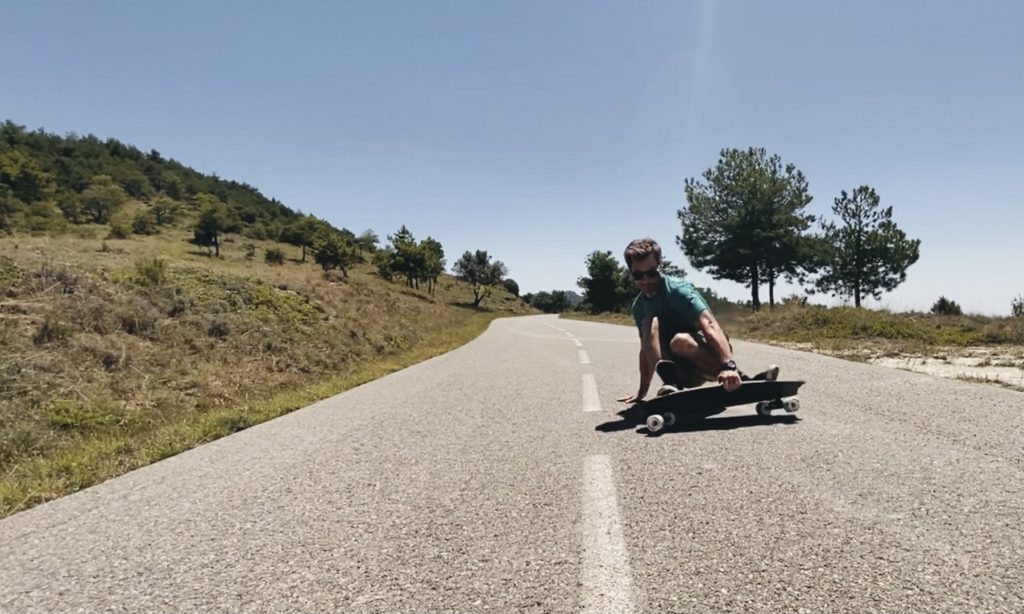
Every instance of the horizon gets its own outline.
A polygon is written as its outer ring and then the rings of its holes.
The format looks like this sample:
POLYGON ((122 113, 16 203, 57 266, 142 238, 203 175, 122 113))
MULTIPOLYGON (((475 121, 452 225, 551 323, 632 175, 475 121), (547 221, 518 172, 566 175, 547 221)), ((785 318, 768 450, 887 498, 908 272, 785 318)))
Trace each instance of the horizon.
MULTIPOLYGON (((1024 6, 1017 2, 860 4, 702 2, 637 6, 619 2, 495 5, 466 2, 398 3, 272 6, 235 2, 165 6, 85 6, 70 2, 42 2, 8 9, 14 29, 0 44, 9 65, 0 98, 0 115, 30 130, 113 138, 144 151, 153 150, 205 174, 252 185, 267 197, 356 233, 372 228, 383 242, 403 224, 420 240, 430 236, 444 244, 449 265, 464 252, 481 249, 507 265, 522 294, 578 288, 589 253, 609 250, 621 264, 623 247, 634 238, 651 235, 693 283, 734 301, 750 300, 749 288, 695 271, 676 245, 684 181, 714 166, 721 148, 763 147, 805 173, 813 199, 806 212, 831 218, 832 199, 863 184, 875 187, 899 228, 921 241, 921 256, 897 290, 863 303, 874 309, 927 312, 940 295, 957 302, 967 314, 1008 315, 1012 299, 1024 293, 1024 250, 1018 237, 1024 228, 1024 32, 1024 6)), ((777 302, 799 288, 779 282, 777 302)), ((839 305, 818 295, 810 302, 839 305)))

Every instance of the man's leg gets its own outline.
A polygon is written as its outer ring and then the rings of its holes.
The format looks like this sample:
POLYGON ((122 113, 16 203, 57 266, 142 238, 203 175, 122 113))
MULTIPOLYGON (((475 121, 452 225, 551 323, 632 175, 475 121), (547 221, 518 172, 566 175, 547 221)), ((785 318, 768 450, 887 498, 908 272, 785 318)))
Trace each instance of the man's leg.
MULTIPOLYGON (((714 381, 721 369, 721 364, 708 345, 700 334, 696 337, 686 333, 680 333, 673 337, 671 343, 671 350, 674 355, 679 356, 695 365, 708 381, 714 381)), ((763 380, 774 381, 778 378, 779 368, 775 365, 770 365, 767 369, 751 377, 747 376, 740 371, 741 377, 744 381, 755 380, 763 380)))
POLYGON ((660 355, 661 359, 656 365, 656 371, 666 386, 673 389, 672 391, 698 387, 704 384, 706 380, 700 373, 700 369, 686 358, 675 353, 672 349, 672 339, 677 335, 671 330, 661 330, 659 334, 660 355))
POLYGON ((672 354, 679 357, 695 366, 708 381, 714 381, 720 371, 721 364, 717 357, 712 353, 706 342, 702 342, 703 338, 698 339, 687 333, 679 333, 671 338, 670 347, 672 354))
POLYGON ((651 350, 648 357, 650 368, 657 373, 663 384, 655 393, 659 397, 672 392, 676 392, 684 387, 672 356, 668 342, 671 337, 671 331, 662 331, 659 327, 658 317, 654 317, 651 321, 651 327, 647 334, 649 341, 648 346, 651 350))

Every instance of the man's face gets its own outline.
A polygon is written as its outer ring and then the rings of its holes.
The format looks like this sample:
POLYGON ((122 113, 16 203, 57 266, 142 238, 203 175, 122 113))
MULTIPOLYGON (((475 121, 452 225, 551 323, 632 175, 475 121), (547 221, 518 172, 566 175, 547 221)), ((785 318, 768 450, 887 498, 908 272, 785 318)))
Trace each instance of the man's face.
POLYGON ((641 260, 634 260, 631 267, 631 273, 638 289, 648 297, 653 296, 657 293, 660 281, 660 274, 658 270, 659 264, 654 254, 649 254, 641 260))

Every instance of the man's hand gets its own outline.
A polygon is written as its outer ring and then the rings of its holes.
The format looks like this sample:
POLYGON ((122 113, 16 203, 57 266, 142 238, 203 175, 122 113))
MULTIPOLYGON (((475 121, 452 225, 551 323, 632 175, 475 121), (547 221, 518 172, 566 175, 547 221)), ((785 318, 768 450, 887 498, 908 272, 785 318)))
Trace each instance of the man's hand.
POLYGON ((617 401, 629 404, 637 403, 643 400, 646 395, 646 391, 638 392, 638 393, 617 399, 617 401))
POLYGON ((742 381, 738 372, 734 370, 724 370, 719 373, 717 380, 721 383, 727 392, 731 392, 741 387, 742 381))

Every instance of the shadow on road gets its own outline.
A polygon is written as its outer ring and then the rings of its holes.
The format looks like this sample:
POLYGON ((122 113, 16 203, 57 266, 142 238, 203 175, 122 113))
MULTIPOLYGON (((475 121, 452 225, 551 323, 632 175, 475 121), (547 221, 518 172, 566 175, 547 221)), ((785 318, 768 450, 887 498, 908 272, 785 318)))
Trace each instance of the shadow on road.
POLYGON ((708 431, 720 431, 777 424, 791 425, 801 421, 797 416, 790 414, 775 415, 768 417, 758 415, 732 416, 713 418, 716 414, 722 413, 724 409, 708 412, 677 415, 677 423, 657 433, 651 433, 646 427, 647 412, 641 403, 625 409, 617 413, 621 420, 606 422, 595 427, 598 432, 615 432, 630 429, 636 429, 638 433, 656 436, 668 433, 686 433, 708 431))

